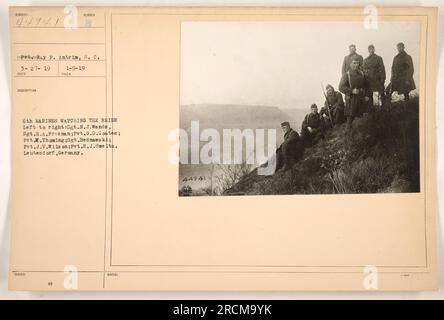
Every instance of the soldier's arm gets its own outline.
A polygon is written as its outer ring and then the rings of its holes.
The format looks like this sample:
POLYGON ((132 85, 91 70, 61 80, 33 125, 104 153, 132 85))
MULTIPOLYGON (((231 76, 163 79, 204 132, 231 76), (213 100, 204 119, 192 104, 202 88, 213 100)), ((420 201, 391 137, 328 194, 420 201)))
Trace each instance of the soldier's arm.
POLYGON ((380 62, 380 69, 381 81, 384 82, 385 82, 386 78, 386 73, 385 66, 383 60, 383 58, 381 57, 379 58, 380 62))
POLYGON ((293 139, 293 133, 295 132, 291 133, 284 139, 284 140, 281 145, 282 148, 284 148, 291 144, 293 139))
POLYGON ((290 135, 287 142, 285 143, 289 144, 293 144, 299 141, 299 136, 297 132, 295 131, 293 131, 290 135))
POLYGON ((407 73, 408 77, 413 77, 414 71, 413 61, 411 57, 412 56, 408 56, 406 61, 408 66, 409 66, 407 73))
POLYGON ((350 95, 351 93, 351 89, 348 83, 348 78, 346 73, 342 75, 341 80, 339 84, 339 91, 346 95, 350 95))
POLYGON ((342 66, 341 73, 343 76, 346 72, 346 57, 344 57, 342 66))
MULTIPOLYGON (((328 105, 330 108, 330 110, 334 110, 332 109, 336 108, 337 104, 337 101, 335 101, 331 104, 328 104, 328 105)), ((325 107, 325 108, 327 115, 329 114, 327 113, 328 111, 327 107, 325 107)))
POLYGON ((321 110, 321 115, 323 111, 324 113, 330 105, 328 99, 325 99, 324 106, 321 110))
POLYGON ((391 83, 395 78, 396 80, 395 68, 395 64, 396 56, 393 60, 391 70, 391 81, 390 79, 391 83))
POLYGON ((306 129, 307 127, 307 117, 309 116, 305 116, 304 120, 303 121, 301 126, 302 130, 306 129))
POLYGON ((338 92, 336 95, 336 103, 334 105, 335 107, 339 106, 343 106, 344 105, 344 101, 342 95, 338 92))
POLYGON ((359 55, 359 67, 361 71, 363 71, 363 67, 364 61, 363 56, 359 55))

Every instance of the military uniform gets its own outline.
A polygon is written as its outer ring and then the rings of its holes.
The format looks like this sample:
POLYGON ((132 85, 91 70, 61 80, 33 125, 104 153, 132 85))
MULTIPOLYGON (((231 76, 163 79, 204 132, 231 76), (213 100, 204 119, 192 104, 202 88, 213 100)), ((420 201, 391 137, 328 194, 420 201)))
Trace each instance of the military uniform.
MULTIPOLYGON (((343 122, 344 112, 344 101, 341 93, 337 91, 333 91, 333 93, 331 94, 327 94, 324 106, 320 111, 321 116, 326 115, 330 119, 330 115, 328 110, 328 106, 330 106, 330 111, 332 119, 333 125, 341 124, 343 122)), ((331 124, 330 120, 327 121, 331 124)))
POLYGON ((364 73, 368 80, 369 85, 369 89, 373 92, 378 92, 382 94, 384 91, 384 84, 386 79, 386 75, 385 68, 382 57, 375 54, 371 54, 366 58, 364 59, 363 70, 364 68, 364 73))
POLYGON ((404 94, 407 100, 409 97, 409 91, 416 89, 416 86, 413 78, 414 70, 413 62, 411 56, 404 51, 395 56, 393 61, 392 68, 392 74, 391 79, 392 87, 392 91, 398 91, 399 94, 404 94))
POLYGON ((373 107, 373 92, 378 92, 382 100, 384 96, 384 84, 386 79, 386 75, 385 68, 382 57, 379 56, 373 53, 368 56, 368 57, 364 59, 364 66, 363 64, 364 73, 368 80, 369 88, 369 98, 368 106, 373 107))
POLYGON ((342 75, 346 74, 347 71, 351 70, 350 66, 352 61, 357 57, 359 61, 359 69, 362 70, 363 66, 363 57, 360 55, 356 53, 352 54, 350 54, 344 57, 341 73, 342 75))
POLYGON ((284 134, 284 140, 280 147, 276 150, 276 170, 281 169, 279 168, 287 169, 297 161, 302 155, 303 148, 302 147, 302 142, 298 133, 290 128, 291 129, 284 134))
POLYGON ((308 113, 305 117, 302 123, 301 129, 301 135, 305 145, 310 146, 314 144, 318 141, 323 137, 324 129, 324 122, 320 113, 308 113), (313 130, 310 132, 308 128, 309 127, 313 130))
POLYGON ((349 128, 354 117, 360 117, 367 111, 365 110, 366 106, 365 97, 369 95, 368 83, 367 79, 362 71, 358 70, 351 70, 343 75, 340 82, 339 86, 339 90, 345 95, 345 103, 344 114, 347 118, 347 124, 349 128), (353 94, 352 91, 354 89, 359 89, 359 94, 353 94))

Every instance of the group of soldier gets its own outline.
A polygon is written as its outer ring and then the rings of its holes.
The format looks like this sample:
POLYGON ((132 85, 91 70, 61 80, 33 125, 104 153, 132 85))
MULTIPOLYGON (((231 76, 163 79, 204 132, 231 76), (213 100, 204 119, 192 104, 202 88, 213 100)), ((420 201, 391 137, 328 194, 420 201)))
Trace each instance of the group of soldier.
POLYGON ((317 104, 311 104, 310 113, 306 115, 302 123, 300 134, 291 128, 289 122, 284 122, 280 125, 284 133, 284 140, 276 153, 276 171, 285 171, 291 167, 293 163, 300 159, 305 147, 309 147, 321 140, 328 128, 340 125, 346 122, 346 130, 351 133, 353 120, 357 117, 361 117, 366 113, 373 111, 374 106, 382 106, 386 103, 390 103, 392 94, 395 91, 404 96, 405 100, 409 99, 410 92, 416 88, 413 77, 414 68, 411 56, 405 52, 405 47, 403 43, 397 43, 398 54, 394 58, 392 63, 390 84, 385 88, 386 74, 383 58, 376 54, 374 45, 368 45, 369 55, 365 59, 356 52, 356 47, 353 43, 349 47, 349 54, 344 57, 338 91, 331 85, 327 85, 324 93, 325 99, 324 106, 318 111, 317 104), (375 97, 379 101, 374 101, 375 97))

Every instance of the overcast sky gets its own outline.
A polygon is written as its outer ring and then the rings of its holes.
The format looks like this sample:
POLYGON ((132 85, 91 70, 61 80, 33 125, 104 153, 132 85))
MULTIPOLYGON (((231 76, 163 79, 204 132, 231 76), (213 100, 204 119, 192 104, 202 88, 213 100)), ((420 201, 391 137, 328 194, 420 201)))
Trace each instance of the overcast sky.
POLYGON ((323 104, 323 99, 320 81, 325 85, 329 83, 338 88, 343 57, 348 53, 348 45, 352 43, 356 44, 358 53, 365 57, 369 54, 367 48, 370 43, 375 45, 377 54, 383 57, 387 74, 387 84, 390 78, 390 72, 393 58, 396 54, 396 44, 404 41, 407 53, 412 56, 415 67, 415 81, 418 82, 420 25, 415 22, 379 22, 379 30, 366 30, 361 22, 183 22, 181 29, 181 104, 239 104, 276 106, 282 108, 308 108, 311 103, 323 104))

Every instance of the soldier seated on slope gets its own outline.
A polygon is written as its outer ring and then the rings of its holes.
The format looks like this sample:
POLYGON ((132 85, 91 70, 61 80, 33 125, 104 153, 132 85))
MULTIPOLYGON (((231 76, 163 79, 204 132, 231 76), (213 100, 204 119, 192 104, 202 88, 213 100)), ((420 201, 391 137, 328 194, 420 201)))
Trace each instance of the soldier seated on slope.
POLYGON ((311 146, 317 143, 321 139, 323 138, 324 132, 324 122, 321 115, 318 112, 318 108, 316 104, 312 104, 310 109, 312 109, 310 113, 306 115, 302 123, 301 130, 301 136, 305 146, 311 146))
POLYGON ((324 119, 324 123, 326 127, 331 126, 335 126, 339 125, 344 122, 344 101, 341 93, 334 90, 333 86, 329 84, 326 87, 326 98, 324 103, 324 107, 321 108, 320 114, 324 119))
POLYGON ((281 124, 281 127, 284 133, 284 141, 276 151, 276 171, 285 171, 291 168, 291 166, 299 160, 302 155, 303 149, 303 145, 299 135, 296 131, 291 128, 289 122, 286 121, 281 124))

